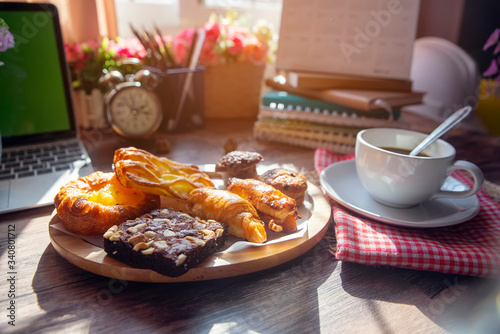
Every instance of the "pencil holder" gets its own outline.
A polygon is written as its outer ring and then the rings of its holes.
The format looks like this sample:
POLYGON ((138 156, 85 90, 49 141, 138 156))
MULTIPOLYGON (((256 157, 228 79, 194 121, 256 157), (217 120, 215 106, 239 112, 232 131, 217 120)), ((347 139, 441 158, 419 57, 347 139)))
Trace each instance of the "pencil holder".
POLYGON ((179 132, 183 132, 203 127, 205 121, 204 94, 204 67, 200 66, 192 70, 188 68, 169 69, 165 71, 155 68, 147 68, 158 77, 159 83, 154 90, 160 100, 163 111, 163 120, 159 130, 172 133, 179 132))

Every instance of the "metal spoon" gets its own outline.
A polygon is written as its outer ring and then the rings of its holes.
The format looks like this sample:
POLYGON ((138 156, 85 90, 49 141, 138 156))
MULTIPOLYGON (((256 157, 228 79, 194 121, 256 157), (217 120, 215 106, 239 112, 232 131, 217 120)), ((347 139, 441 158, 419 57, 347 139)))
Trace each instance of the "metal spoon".
POLYGON ((411 156, 415 156, 419 154, 423 150, 443 135, 452 128, 459 123, 469 115, 473 107, 467 106, 462 108, 455 112, 442 123, 428 136, 414 149, 408 154, 411 156))

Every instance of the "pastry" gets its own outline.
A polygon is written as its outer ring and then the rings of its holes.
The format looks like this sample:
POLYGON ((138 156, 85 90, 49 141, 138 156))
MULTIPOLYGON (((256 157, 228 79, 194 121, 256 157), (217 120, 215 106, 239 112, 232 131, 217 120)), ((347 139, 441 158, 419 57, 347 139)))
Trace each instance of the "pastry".
POLYGON ((141 191, 123 187, 118 181, 114 173, 95 172, 85 177, 82 177, 63 186, 55 197, 54 202, 60 220, 69 231, 79 234, 86 235, 102 234, 110 227, 121 223, 129 219, 133 219, 160 206, 160 196, 145 193, 141 191))
POLYGON ((300 217, 297 208, 295 200, 287 196, 280 191, 269 185, 261 181, 253 179, 233 179, 227 190, 232 192, 249 201, 257 210, 261 218, 268 220, 269 228, 274 231, 279 232, 283 231, 290 232, 296 231, 297 227, 297 221, 300 217))
POLYGON ((164 157, 158 157, 146 151, 132 147, 118 149, 115 152, 113 163, 115 172, 119 181, 123 186, 141 190, 145 192, 176 198, 186 198, 191 190, 201 187, 213 187, 213 183, 207 174, 201 172, 197 166, 189 164, 184 164, 176 162, 164 157))
POLYGON ((229 226, 229 234, 242 238, 251 242, 260 243, 266 242, 267 234, 263 223, 260 219, 255 209, 250 203, 239 196, 226 190, 221 190, 210 188, 200 188, 192 191, 187 200, 187 210, 193 215, 201 217, 203 219, 213 219, 229 226))
POLYGON ((263 161, 262 155, 256 152, 240 151, 232 151, 223 156, 217 163, 215 169, 216 172, 226 172, 228 177, 235 177, 244 179, 249 178, 255 178, 257 174, 256 168, 257 164, 263 161))
POLYGON ((107 254, 133 267, 151 269, 161 274, 172 277, 180 276, 199 264, 223 246, 227 238, 227 226, 218 222, 193 217, 185 213, 168 209, 158 209, 133 220, 127 221, 117 226, 113 226, 104 233, 104 248, 107 254))
POLYGON ((279 190, 286 195, 290 197, 295 199, 298 208, 301 206, 304 200, 305 195, 307 188, 307 180, 304 176, 297 172, 282 168, 276 168, 267 171, 259 176, 259 181, 260 180, 270 185, 279 190))

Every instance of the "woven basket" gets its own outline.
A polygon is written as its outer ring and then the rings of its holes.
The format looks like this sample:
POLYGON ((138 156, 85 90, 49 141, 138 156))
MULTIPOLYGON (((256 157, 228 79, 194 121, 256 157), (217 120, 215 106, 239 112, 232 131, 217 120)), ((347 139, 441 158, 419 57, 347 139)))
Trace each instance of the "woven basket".
POLYGON ((205 74, 205 118, 256 118, 259 111, 262 83, 265 67, 265 65, 257 65, 246 63, 234 63, 207 67, 205 74))

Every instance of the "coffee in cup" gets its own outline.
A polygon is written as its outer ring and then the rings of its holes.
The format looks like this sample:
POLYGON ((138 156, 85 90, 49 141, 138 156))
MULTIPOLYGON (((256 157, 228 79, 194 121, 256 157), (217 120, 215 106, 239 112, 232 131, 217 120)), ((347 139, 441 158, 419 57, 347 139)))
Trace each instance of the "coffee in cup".
POLYGON ((362 130, 357 134, 355 152, 355 164, 358 177, 366 191, 377 201, 388 206, 404 208, 414 206, 425 201, 440 197, 462 198, 474 195, 482 186, 484 179, 483 173, 477 166, 469 162, 455 159, 456 152, 453 146, 443 140, 439 139, 422 151, 421 155, 413 156, 407 154, 426 138, 427 134, 408 130, 388 128, 373 128, 362 130), (467 172, 474 178, 474 184, 472 188, 445 190, 441 189, 446 179, 455 170, 462 170, 467 172))

